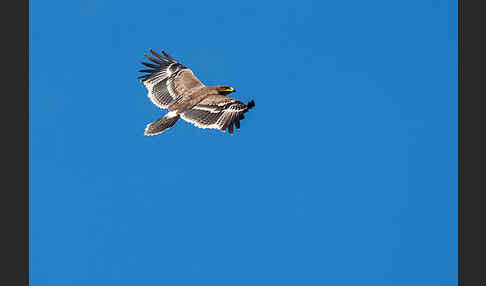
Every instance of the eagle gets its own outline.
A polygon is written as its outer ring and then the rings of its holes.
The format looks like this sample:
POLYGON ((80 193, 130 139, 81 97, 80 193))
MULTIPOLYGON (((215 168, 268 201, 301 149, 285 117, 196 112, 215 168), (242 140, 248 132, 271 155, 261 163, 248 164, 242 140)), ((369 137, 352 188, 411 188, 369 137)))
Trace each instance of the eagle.
POLYGON ((237 99, 225 96, 236 91, 234 88, 225 85, 209 86, 204 85, 194 74, 192 70, 177 61, 164 51, 160 54, 149 48, 152 55, 144 53, 145 57, 152 62, 142 62, 142 64, 151 69, 143 69, 138 72, 146 73, 138 77, 148 90, 148 96, 152 103, 162 109, 168 109, 168 113, 158 120, 147 124, 143 135, 150 136, 157 135, 167 130, 175 124, 181 116, 183 120, 194 124, 197 128, 208 129, 216 129, 233 135, 234 127, 240 130, 240 121, 245 118, 244 114, 256 105, 253 100, 245 104, 237 99))

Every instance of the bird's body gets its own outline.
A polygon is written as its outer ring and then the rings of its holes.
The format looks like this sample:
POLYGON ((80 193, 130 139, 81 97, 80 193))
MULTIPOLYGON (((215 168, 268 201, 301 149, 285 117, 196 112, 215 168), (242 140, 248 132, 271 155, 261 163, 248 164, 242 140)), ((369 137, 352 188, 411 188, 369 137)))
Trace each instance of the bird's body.
POLYGON ((240 120, 244 119, 244 114, 255 105, 252 100, 248 105, 226 95, 235 91, 235 89, 224 85, 214 86, 206 86, 197 79, 191 70, 179 63, 162 50, 163 56, 152 50, 150 50, 155 57, 145 53, 145 56, 154 63, 141 62, 146 66, 153 69, 140 71, 148 73, 139 77, 148 89, 148 96, 155 105, 161 108, 168 109, 168 113, 160 119, 147 125, 145 131, 145 135, 156 135, 161 133, 174 125, 180 117, 184 120, 194 124, 195 126, 203 129, 208 128, 218 129, 224 132, 227 129, 230 134, 233 134, 233 124, 238 130, 240 127, 240 120))
POLYGON ((205 86, 200 88, 195 88, 186 92, 184 97, 181 97, 180 100, 176 100, 169 104, 168 109, 170 111, 176 110, 181 113, 185 111, 190 109, 198 104, 203 100, 209 96, 217 95, 217 91, 210 87, 205 86))

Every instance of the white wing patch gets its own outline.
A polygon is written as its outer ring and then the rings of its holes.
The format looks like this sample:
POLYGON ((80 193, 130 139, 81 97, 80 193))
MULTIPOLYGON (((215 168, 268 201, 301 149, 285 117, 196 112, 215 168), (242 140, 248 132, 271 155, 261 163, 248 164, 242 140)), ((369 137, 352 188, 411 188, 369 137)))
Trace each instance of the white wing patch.
POLYGON ((194 106, 193 109, 195 109, 205 111, 209 111, 211 113, 217 113, 221 112, 221 110, 213 106, 194 106))

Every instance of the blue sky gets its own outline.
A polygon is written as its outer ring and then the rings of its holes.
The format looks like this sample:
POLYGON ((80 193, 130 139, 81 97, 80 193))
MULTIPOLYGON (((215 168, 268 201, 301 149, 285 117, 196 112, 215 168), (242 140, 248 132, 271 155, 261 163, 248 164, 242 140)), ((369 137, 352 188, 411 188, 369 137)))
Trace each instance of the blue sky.
POLYGON ((457 1, 296 1, 30 1, 30 285, 421 285, 457 285, 457 1), (192 70, 207 85, 226 84, 238 89, 234 96, 243 101, 254 99, 256 104, 233 136, 214 130, 201 130, 181 120, 167 132, 155 137, 143 137, 144 126, 165 114, 148 100, 145 87, 136 79, 147 49, 163 49, 192 70))

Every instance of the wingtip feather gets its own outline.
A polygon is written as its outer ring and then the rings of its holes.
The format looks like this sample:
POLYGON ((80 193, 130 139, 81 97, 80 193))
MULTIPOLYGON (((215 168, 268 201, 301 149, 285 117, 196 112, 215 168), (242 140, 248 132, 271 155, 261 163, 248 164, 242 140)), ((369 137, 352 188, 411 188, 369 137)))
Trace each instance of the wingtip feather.
POLYGON ((161 64, 163 63, 159 60, 155 58, 149 54, 148 54, 144 52, 144 56, 153 62, 160 65, 161 64))
POLYGON ((176 62, 176 60, 169 55, 169 54, 162 50, 163 55, 165 56, 170 60, 176 62))
POLYGON ((152 49, 150 49, 150 52, 160 59, 164 61, 165 62, 169 61, 161 55, 159 53, 152 49))

